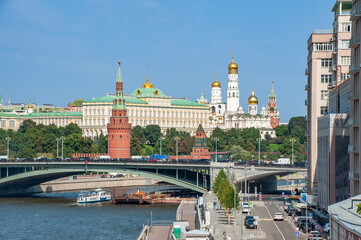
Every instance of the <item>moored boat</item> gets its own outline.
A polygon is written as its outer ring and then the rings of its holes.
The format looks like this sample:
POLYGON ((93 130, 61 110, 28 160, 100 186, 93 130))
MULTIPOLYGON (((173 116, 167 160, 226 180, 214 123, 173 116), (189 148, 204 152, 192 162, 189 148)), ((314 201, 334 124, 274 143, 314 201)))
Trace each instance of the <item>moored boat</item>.
POLYGON ((77 199, 77 203, 90 203, 99 202, 108 201, 112 200, 112 196, 111 192, 103 190, 104 189, 98 188, 93 191, 89 192, 83 192, 79 194, 77 199))

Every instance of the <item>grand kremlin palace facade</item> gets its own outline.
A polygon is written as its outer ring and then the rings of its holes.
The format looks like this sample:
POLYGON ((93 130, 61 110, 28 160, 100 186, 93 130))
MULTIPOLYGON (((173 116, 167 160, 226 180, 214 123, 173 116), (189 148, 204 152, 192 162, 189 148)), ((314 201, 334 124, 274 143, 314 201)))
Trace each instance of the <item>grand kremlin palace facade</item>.
MULTIPOLYGON (((134 90, 131 95, 125 95, 126 106, 129 122, 134 126, 138 125, 144 127, 148 125, 159 125, 163 133, 170 128, 175 128, 178 130, 190 132, 194 136, 199 124, 202 124, 208 133, 212 130, 209 127, 209 105, 202 104, 182 98, 173 98, 164 94, 160 89, 154 88, 147 77, 147 82, 140 88, 134 90)), ((83 123, 81 127, 83 131, 83 135, 87 137, 94 137, 107 134, 107 124, 110 118, 113 104, 114 95, 108 95, 91 99, 83 103, 83 123)))

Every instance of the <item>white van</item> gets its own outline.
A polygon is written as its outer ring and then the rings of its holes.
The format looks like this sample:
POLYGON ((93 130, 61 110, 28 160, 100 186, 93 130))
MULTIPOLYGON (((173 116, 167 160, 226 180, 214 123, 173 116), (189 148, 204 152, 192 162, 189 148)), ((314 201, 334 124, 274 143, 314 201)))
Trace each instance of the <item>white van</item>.
POLYGON ((277 159, 274 163, 274 164, 281 165, 289 165, 290 163, 290 159, 288 158, 281 158, 277 159))

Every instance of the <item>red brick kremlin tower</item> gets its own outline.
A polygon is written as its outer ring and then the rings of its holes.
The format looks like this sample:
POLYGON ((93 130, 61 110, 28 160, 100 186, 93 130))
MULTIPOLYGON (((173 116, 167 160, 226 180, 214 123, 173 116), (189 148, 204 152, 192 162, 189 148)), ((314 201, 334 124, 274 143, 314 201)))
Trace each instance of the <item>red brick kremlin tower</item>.
POLYGON ((274 89, 273 82, 272 80, 272 85, 271 92, 269 96, 268 113, 271 119, 270 122, 273 129, 279 125, 279 112, 277 112, 276 100, 276 96, 274 92, 274 89))
POLYGON ((196 132, 194 144, 192 149, 191 156, 195 159, 210 159, 210 156, 209 149, 206 142, 206 138, 205 132, 201 124, 200 123, 196 132))
POLYGON ((121 75, 120 62, 118 62, 119 67, 118 72, 116 83, 116 91, 115 96, 113 101, 112 116, 110 117, 110 121, 107 126, 108 134, 108 153, 111 158, 131 158, 130 151, 131 125, 128 121, 125 99, 123 92, 123 81, 121 75))

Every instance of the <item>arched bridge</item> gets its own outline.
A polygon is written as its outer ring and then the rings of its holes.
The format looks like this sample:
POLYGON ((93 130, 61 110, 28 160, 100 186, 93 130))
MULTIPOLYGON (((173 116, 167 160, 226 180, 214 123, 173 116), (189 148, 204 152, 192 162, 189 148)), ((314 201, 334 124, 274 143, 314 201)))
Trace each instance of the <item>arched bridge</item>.
POLYGON ((241 183, 245 178, 250 179, 258 179, 278 175, 284 175, 296 172, 306 171, 306 168, 284 168, 278 167, 274 168, 266 167, 254 167, 248 169, 242 166, 235 166, 230 163, 192 164, 188 164, 180 163, 176 164, 162 163, 137 163, 91 162, 87 164, 80 162, 13 162, 7 162, 5 163, 0 163, 0 195, 6 195, 24 192, 27 188, 52 180, 68 176, 84 173, 89 171, 94 172, 115 172, 136 175, 143 177, 147 177, 187 188, 201 193, 209 190, 214 178, 220 169, 232 170, 235 174, 236 182, 241 183))

